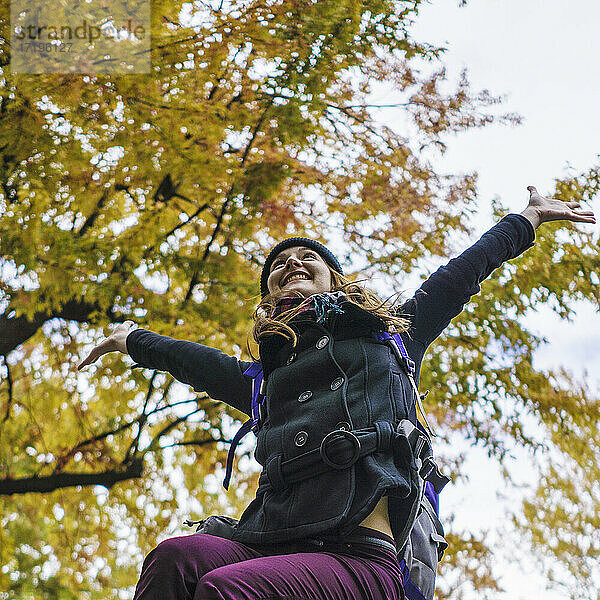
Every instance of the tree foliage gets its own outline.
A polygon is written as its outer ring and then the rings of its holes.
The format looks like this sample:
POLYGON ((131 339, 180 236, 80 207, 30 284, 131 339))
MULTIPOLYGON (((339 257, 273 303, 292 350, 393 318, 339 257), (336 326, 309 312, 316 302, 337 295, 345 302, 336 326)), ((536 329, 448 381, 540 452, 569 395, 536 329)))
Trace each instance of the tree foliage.
MULTIPOLYGON (((579 381, 562 368, 555 370, 540 370, 533 367, 533 355, 547 340, 527 328, 527 316, 543 307, 552 309, 561 319, 572 320, 578 303, 589 301, 597 310, 600 306, 598 236, 593 230, 558 222, 545 224, 537 230, 535 246, 494 273, 446 332, 429 350, 429 360, 423 369, 423 385, 435 389, 436 406, 432 408, 447 432, 460 431, 500 460, 509 481, 514 464, 509 455, 515 447, 527 448, 541 470, 530 475, 535 494, 523 502, 522 512, 515 512, 514 521, 525 539, 532 542, 536 555, 544 560, 548 587, 567 591, 572 598, 597 599, 600 587, 600 574, 597 569, 599 551, 596 532, 600 503, 597 472, 600 464, 597 448, 600 418, 600 401, 586 383, 579 381)), ((557 180, 554 196, 566 202, 576 200, 591 204, 598 198, 600 170, 597 166, 579 176, 557 180)), ((487 578, 487 560, 478 564, 478 577, 487 578)), ((506 212, 498 202, 494 211, 497 218, 506 212)), ((459 544, 454 551, 459 559, 463 549, 459 544)), ((463 539, 468 542, 473 532, 465 532, 463 539)))
MULTIPOLYGON (((587 381, 580 382, 565 369, 553 375, 546 387, 538 385, 544 395, 540 395, 540 422, 548 450, 540 470, 539 483, 531 496, 524 501, 522 514, 515 515, 514 519, 519 529, 533 544, 543 563, 549 586, 559 588, 572 600, 597 600, 600 596, 600 541, 598 534, 600 523, 600 399, 587 381)), ((568 319, 573 316, 573 301, 586 299, 598 306, 600 295, 598 287, 598 238, 571 232, 569 239, 560 245, 555 240, 548 240, 547 247, 554 257, 553 262, 569 265, 571 278, 562 277, 557 269, 551 270, 552 279, 559 277, 559 282, 539 291, 553 296, 553 307, 562 317, 568 319)), ((597 196, 600 189, 600 168, 593 168, 587 173, 557 182, 557 191, 565 200, 577 197, 589 202, 597 196)))
MULTIPOLYGON (((256 487, 256 474, 248 467, 248 448, 227 494, 219 489, 235 410, 201 395, 197 397, 164 374, 131 368, 130 360, 106 356, 101 365, 79 374, 74 367, 111 324, 128 318, 156 332, 206 343, 238 356, 244 355, 249 319, 257 299, 261 260, 272 244, 284 235, 343 236, 348 266, 357 252, 370 263, 363 273, 384 272, 394 277, 417 268, 421 259, 448 257, 455 233, 467 233, 476 195, 475 176, 438 174, 426 158, 434 151, 443 151, 449 135, 498 120, 515 123, 514 115, 496 116, 497 97, 471 91, 465 76, 450 90, 438 49, 410 38, 410 26, 421 1, 213 2, 193 4, 157 0, 152 7, 152 73, 148 75, 10 75, 10 47, 3 41, 0 95, 0 357, 0 492, 3 496, 0 540, 0 586, 9 598, 114 598, 134 582, 143 555, 164 537, 180 531, 179 524, 188 512, 240 514, 256 487), (398 124, 393 127, 378 123, 374 93, 383 90, 393 99, 398 124)), ((597 288, 589 283, 599 264, 591 238, 570 228, 571 243, 558 243, 555 227, 547 227, 532 250, 496 275, 433 348, 423 372, 423 385, 435 389, 428 407, 443 432, 457 432, 501 457, 508 442, 534 447, 541 445, 523 426, 525 415, 548 427, 579 414, 576 391, 531 367, 532 352, 540 342, 515 319, 548 301, 566 318, 575 299, 598 301, 597 288), (548 255, 566 250, 569 261, 549 262, 548 255)), ((457 535, 451 568, 467 573, 478 589, 496 589, 493 575, 478 576, 464 560, 484 556, 477 539, 457 535)), ((557 190, 567 200, 592 184, 564 181, 557 190)), ((9 39, 7 8, 2 8, 3 39, 9 39)))

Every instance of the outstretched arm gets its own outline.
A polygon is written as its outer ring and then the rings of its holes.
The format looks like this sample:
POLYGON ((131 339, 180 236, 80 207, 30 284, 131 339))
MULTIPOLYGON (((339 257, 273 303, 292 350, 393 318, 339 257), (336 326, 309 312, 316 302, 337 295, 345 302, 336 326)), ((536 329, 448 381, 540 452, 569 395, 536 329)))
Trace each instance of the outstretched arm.
POLYGON ((483 235, 479 241, 431 275, 423 284, 412 298, 398 310, 410 317, 412 324, 409 332, 413 343, 419 344, 421 353, 437 338, 455 316, 459 314, 471 297, 480 292, 480 283, 506 261, 514 258, 533 245, 536 229, 541 223, 556 220, 565 220, 584 223, 595 223, 593 212, 578 210, 581 205, 577 202, 566 202, 542 197, 533 186, 529 186, 530 198, 528 206, 520 215, 514 214, 507 215, 496 225, 483 235))
POLYGON ((127 321, 116 327, 112 334, 100 342, 78 366, 79 370, 109 352, 118 351, 129 354, 136 363, 140 366, 169 372, 178 380, 193 387, 195 391, 205 391, 211 398, 222 401, 251 416, 251 380, 242 374, 251 363, 239 360, 225 354, 219 350, 193 342, 178 340, 142 329, 135 329, 132 321, 127 321))

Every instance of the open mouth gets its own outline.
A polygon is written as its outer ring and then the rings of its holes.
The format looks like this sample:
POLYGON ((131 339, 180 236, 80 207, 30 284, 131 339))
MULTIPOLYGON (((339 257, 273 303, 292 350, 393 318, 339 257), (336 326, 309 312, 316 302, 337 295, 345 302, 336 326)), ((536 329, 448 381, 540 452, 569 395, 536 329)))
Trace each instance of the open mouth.
POLYGON ((284 279, 281 285, 284 286, 293 281, 302 280, 310 280, 310 278, 307 274, 303 273, 292 273, 284 279))

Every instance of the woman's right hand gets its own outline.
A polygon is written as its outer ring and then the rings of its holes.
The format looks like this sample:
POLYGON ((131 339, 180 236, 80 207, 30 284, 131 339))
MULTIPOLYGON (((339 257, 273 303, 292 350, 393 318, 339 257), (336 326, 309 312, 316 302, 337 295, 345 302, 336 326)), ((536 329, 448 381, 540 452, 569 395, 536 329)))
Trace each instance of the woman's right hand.
POLYGON ((117 351, 127 354, 126 337, 135 329, 135 325, 133 321, 126 321, 118 325, 110 335, 93 348, 86 358, 78 365, 77 369, 80 370, 86 366, 93 363, 99 358, 105 354, 110 352, 117 351))

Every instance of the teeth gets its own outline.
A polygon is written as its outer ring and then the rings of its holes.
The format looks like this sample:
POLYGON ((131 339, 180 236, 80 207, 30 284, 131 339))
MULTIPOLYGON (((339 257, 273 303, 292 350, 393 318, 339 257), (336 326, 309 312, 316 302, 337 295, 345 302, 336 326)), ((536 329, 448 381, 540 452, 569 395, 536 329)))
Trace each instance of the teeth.
POLYGON ((286 280, 286 284, 290 282, 295 280, 300 279, 308 280, 309 278, 308 276, 301 274, 297 274, 292 276, 286 280))

